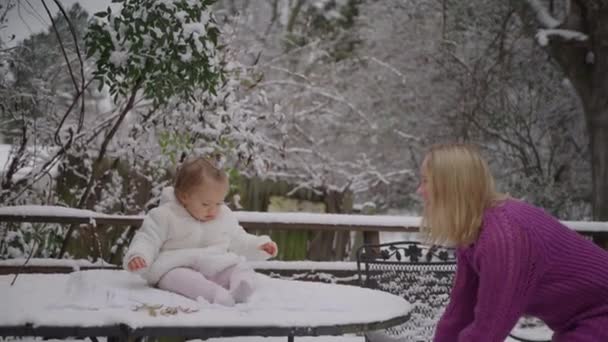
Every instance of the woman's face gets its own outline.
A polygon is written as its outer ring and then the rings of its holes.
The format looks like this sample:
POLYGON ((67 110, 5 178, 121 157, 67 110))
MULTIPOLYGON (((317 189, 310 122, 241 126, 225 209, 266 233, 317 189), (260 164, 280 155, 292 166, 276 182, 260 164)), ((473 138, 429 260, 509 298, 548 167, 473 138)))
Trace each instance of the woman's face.
POLYGON ((417 189, 417 194, 421 196, 425 205, 427 204, 428 200, 428 183, 426 167, 426 157, 425 159, 421 165, 420 170, 420 183, 417 189))

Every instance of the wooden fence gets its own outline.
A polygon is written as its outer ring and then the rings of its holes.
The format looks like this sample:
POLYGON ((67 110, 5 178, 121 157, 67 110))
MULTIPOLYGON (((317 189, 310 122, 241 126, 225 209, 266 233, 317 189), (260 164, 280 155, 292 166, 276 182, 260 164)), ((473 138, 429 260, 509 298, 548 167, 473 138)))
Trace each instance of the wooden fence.
MULTIPOLYGON (((310 214, 247 212, 236 212, 240 224, 247 230, 327 231, 348 232, 362 232, 362 240, 358 243, 378 243, 380 232, 419 232, 419 217, 382 216, 378 215, 310 214)), ((106 215, 85 210, 72 210, 67 214, 63 208, 44 207, 33 207, 12 207, 0 207, 0 223, 49 223, 69 225, 75 225, 82 228, 94 228, 99 225, 121 227, 134 230, 140 226, 143 220, 143 216, 106 215)), ((294 279, 349 283, 355 283, 357 270, 352 263, 307 263, 289 262, 278 267, 271 262, 255 268, 259 271, 273 276, 294 279), (333 267, 338 264, 342 266, 333 267)), ((99 266, 74 267, 70 266, 37 265, 34 261, 31 266, 15 265, 0 265, 0 274, 25 273, 71 272, 75 269, 99 268, 99 266)), ((600 241, 608 236, 608 222, 585 222, 563 221, 566 225, 584 235, 600 241)))
MULTIPOLYGON (((347 232, 361 232, 362 237, 358 243, 379 243, 379 232, 393 232, 414 233, 419 232, 420 217, 371 215, 324 214, 300 213, 276 213, 235 211, 241 225, 248 231, 324 231, 347 232)), ((89 229, 93 229, 98 225, 128 228, 134 230, 140 226, 144 216, 109 215, 86 210, 47 206, 19 206, 17 207, 0 207, 0 223, 50 223, 68 225, 89 229)), ((595 241, 605 241, 608 236, 608 222, 570 221, 561 221, 566 225, 582 234, 591 238, 595 241)))

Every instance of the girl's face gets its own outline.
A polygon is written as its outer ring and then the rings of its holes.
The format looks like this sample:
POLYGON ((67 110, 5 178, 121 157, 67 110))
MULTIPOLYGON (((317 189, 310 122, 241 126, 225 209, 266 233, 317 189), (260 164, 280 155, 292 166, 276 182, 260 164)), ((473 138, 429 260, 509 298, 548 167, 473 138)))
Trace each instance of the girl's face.
POLYGON ((227 194, 228 190, 228 185, 224 183, 211 181, 207 181, 204 185, 199 186, 186 193, 178 195, 179 201, 190 214, 191 216, 200 221, 206 222, 216 218, 227 194))
POLYGON ((417 194, 421 196, 425 205, 428 203, 429 194, 428 193, 429 189, 428 188, 428 181, 426 167, 426 157, 420 168, 420 183, 417 189, 417 194))

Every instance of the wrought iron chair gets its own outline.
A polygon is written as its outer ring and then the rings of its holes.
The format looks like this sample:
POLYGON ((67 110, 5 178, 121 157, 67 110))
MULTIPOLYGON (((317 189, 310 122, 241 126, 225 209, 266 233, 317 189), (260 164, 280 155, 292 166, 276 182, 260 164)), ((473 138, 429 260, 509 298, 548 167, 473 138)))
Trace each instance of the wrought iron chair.
MULTIPOLYGON (((456 267, 456 257, 453 249, 435 246, 430 246, 411 241, 399 241, 389 243, 364 245, 357 250, 357 264, 360 286, 386 291, 401 296, 413 305, 408 322, 382 331, 371 332, 366 335, 366 340, 376 342, 395 341, 410 342, 431 341, 434 334, 435 327, 445 307, 448 303, 456 267)), ((535 318, 525 317, 518 322, 517 329, 538 328, 542 323, 535 318)), ((528 339, 513 332, 508 336, 517 341, 530 342, 547 342, 550 340, 540 340, 528 339)))
POLYGON ((417 242, 407 241, 400 241, 390 243, 361 246, 357 252, 357 263, 359 278, 361 286, 386 291, 401 296, 413 305, 408 322, 386 330, 369 333, 366 338, 372 341, 427 341, 432 340, 436 323, 448 302, 456 267, 456 258, 453 250, 435 246, 428 246, 417 242))

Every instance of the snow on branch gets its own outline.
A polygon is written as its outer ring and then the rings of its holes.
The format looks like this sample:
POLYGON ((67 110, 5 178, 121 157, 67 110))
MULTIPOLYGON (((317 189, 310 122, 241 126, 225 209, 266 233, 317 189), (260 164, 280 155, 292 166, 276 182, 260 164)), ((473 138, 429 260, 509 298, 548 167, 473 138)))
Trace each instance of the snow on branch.
POLYGON ((543 4, 541 4, 540 0, 526 0, 534 12, 538 21, 539 21, 542 26, 549 29, 558 27, 561 23, 551 15, 543 4))
POLYGON ((536 39, 541 46, 547 46, 549 42, 550 36, 556 36, 561 38, 567 41, 586 41, 588 38, 588 36, 582 32, 564 29, 540 29, 536 35, 536 39))

